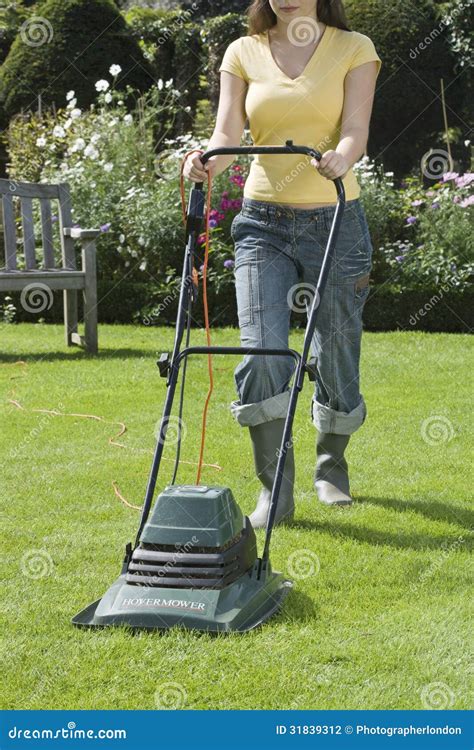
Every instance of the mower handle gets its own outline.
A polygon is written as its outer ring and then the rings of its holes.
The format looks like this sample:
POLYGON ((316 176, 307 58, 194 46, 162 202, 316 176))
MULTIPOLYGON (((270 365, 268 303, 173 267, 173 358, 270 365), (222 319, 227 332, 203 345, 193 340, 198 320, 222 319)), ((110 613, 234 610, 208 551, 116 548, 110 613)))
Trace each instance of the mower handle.
MULTIPOLYGON (((322 160, 322 155, 318 150, 305 146, 294 145, 292 140, 287 140, 284 146, 243 146, 219 147, 208 151, 201 154, 200 159, 204 165, 212 157, 218 155, 260 154, 304 154, 310 156, 318 161, 322 160)), ((341 178, 337 178, 333 180, 336 188, 338 201, 344 202, 345 198, 345 192, 341 178)), ((196 182, 195 186, 198 190, 202 190, 203 186, 203 182, 196 182)))

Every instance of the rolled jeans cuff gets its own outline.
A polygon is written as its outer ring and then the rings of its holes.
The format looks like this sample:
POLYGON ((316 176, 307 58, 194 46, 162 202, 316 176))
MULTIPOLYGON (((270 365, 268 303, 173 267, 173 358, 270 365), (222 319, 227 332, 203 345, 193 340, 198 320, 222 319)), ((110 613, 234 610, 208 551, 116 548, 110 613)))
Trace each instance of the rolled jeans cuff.
POLYGON ((254 426, 261 423, 271 421, 280 418, 285 418, 288 410, 290 395, 290 391, 287 390, 282 393, 273 396, 262 401, 248 404, 241 404, 240 401, 233 401, 230 407, 231 413, 239 424, 243 426, 254 426))
POLYGON ((319 432, 347 435, 351 434, 357 430, 363 423, 367 415, 367 409, 363 396, 358 406, 348 413, 338 411, 330 407, 321 404, 313 398, 311 404, 312 420, 319 432))

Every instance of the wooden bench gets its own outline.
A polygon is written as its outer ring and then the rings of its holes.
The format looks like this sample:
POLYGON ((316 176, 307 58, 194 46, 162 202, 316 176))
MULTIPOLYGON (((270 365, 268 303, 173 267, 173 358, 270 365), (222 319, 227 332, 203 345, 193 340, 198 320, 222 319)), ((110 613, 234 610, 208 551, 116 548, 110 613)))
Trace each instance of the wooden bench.
POLYGON ((30 183, 0 178, 0 194, 2 198, 5 257, 5 266, 0 268, 0 292, 21 291, 29 293, 33 299, 35 292, 50 295, 52 304, 52 290, 63 290, 65 338, 67 346, 76 344, 85 347, 87 351, 94 354, 98 352, 97 307, 96 239, 101 233, 99 229, 77 229, 72 226, 70 191, 67 183, 56 184, 30 183), (61 254, 61 264, 56 266, 51 201, 58 201, 59 239, 61 254), (42 265, 38 266, 36 256, 36 242, 33 203, 36 198, 39 202, 39 212, 41 228, 42 265), (23 258, 19 260, 17 252, 16 212, 15 197, 19 199, 21 210, 23 258), (78 290, 83 292, 84 336, 78 334, 78 290), (74 242, 79 239, 82 249, 82 269, 77 270, 74 242))

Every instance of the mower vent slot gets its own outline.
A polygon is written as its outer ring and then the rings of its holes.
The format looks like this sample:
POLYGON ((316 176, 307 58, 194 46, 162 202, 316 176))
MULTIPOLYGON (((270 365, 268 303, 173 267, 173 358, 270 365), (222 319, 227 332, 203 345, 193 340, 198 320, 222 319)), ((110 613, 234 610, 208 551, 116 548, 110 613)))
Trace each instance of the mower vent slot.
POLYGON ((191 546, 187 551, 178 546, 141 543, 133 552, 126 574, 127 583, 140 586, 186 588, 222 588, 235 580, 252 567, 256 556, 256 547, 255 534, 247 518, 245 528, 225 545, 219 548, 199 547, 191 546))

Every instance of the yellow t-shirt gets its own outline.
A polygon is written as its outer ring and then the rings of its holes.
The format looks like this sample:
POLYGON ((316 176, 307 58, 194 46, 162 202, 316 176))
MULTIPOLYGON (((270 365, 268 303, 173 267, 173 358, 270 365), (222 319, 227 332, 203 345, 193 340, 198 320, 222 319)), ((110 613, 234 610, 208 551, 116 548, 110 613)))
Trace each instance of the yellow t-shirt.
MULTIPOLYGON (((380 70, 381 61, 370 38, 358 32, 326 26, 324 33, 302 74, 293 80, 282 72, 273 57, 267 32, 241 37, 230 43, 225 51, 219 71, 227 71, 242 78, 248 85, 245 108, 254 145, 285 145, 285 141, 291 139, 295 144, 313 147, 323 153, 330 149, 335 149, 339 141, 344 99, 344 78, 348 71, 366 62, 377 61, 377 76, 380 70)), ((253 155, 249 174, 244 187, 244 197, 282 203, 335 203, 336 196, 333 182, 322 176, 310 163, 310 157, 300 154, 286 155, 253 155)), ((351 168, 343 180, 348 200, 358 197, 361 189, 351 168)))

